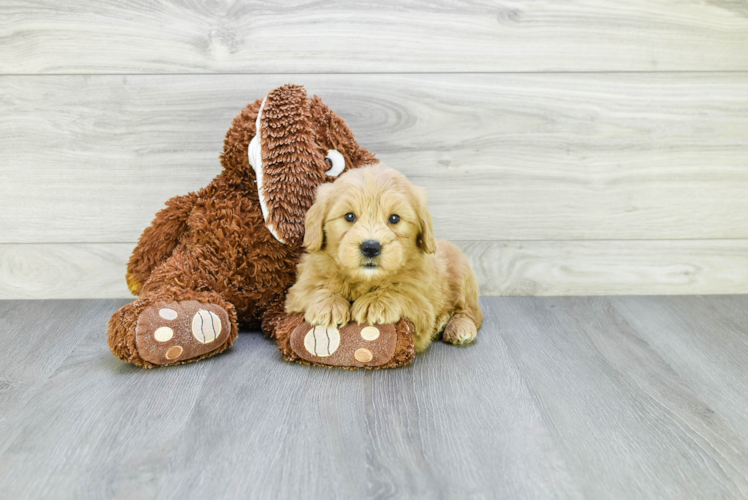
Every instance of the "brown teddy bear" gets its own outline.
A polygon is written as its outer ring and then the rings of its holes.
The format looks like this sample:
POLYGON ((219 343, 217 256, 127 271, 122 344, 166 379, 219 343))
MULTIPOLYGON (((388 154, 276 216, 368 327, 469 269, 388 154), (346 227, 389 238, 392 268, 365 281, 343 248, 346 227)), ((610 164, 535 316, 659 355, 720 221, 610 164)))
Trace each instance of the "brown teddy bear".
POLYGON ((300 316, 289 316, 284 313, 285 294, 295 280, 297 263, 303 250, 304 220, 319 185, 333 181, 343 171, 376 162, 374 155, 359 146, 346 123, 317 97, 308 98, 302 86, 284 85, 245 107, 233 121, 225 139, 221 162, 224 170, 206 187, 198 192, 172 198, 142 235, 130 259, 126 276, 129 289, 140 298, 117 311, 109 321, 108 342, 114 356, 143 367, 186 363, 209 357, 232 346, 241 326, 251 329, 259 328, 276 340, 284 359, 329 366, 379 368, 400 366, 413 360, 412 324, 404 318, 395 325, 347 325, 339 330, 311 326, 300 316))

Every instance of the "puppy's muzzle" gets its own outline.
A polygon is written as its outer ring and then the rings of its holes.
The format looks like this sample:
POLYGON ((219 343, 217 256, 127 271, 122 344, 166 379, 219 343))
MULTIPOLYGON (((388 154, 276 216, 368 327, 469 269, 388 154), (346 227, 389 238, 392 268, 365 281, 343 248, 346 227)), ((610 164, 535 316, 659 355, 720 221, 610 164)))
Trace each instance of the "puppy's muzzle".
POLYGON ((361 244, 360 249, 362 254, 366 257, 371 259, 381 254, 381 244, 374 240, 367 240, 361 244))

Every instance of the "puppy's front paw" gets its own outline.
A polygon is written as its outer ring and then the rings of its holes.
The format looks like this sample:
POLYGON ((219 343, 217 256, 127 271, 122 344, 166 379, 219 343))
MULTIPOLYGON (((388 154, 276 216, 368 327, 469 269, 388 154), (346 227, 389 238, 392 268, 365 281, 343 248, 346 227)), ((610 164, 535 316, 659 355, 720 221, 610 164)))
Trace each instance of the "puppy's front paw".
POLYGON ((379 325, 394 323, 400 320, 402 315, 402 309, 397 301, 386 297, 377 297, 372 295, 368 295, 360 298, 354 302, 351 308, 351 317, 360 324, 366 323, 371 324, 381 324, 379 325))
POLYGON ((477 329, 475 323, 470 319, 464 315, 458 314, 453 317, 449 322, 443 333, 442 337, 443 341, 457 345, 469 343, 475 340, 477 336, 477 329))
POLYGON ((330 326, 342 326, 346 324, 350 321, 350 303, 342 297, 335 295, 325 299, 313 302, 307 309, 305 313, 305 320, 313 325, 330 326))

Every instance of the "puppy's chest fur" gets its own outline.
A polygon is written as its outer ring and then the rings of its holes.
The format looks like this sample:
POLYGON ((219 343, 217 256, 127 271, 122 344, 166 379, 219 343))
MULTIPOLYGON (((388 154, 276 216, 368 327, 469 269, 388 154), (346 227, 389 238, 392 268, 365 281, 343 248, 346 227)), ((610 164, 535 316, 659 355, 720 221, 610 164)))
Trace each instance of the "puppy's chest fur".
POLYGON ((336 277, 335 288, 338 288, 338 293, 343 296, 348 300, 352 302, 370 293, 378 291, 384 288, 396 288, 397 284, 389 281, 378 283, 356 282, 346 278, 336 277))

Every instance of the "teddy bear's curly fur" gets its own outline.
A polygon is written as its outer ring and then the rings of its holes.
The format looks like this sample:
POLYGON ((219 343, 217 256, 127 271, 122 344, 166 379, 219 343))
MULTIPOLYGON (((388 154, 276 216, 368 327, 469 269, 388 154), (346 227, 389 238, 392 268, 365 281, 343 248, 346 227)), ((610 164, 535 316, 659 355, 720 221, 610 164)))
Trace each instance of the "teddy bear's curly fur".
POLYGON ((225 140, 221 161, 224 170, 206 187, 198 192, 172 198, 144 232, 128 264, 127 284, 138 299, 115 312, 109 323, 108 341, 112 352, 121 359, 145 367, 192 362, 220 352, 233 344, 240 326, 253 329, 260 327, 267 335, 272 335, 279 321, 285 319, 284 304, 287 290, 295 281, 297 263, 302 252, 305 213, 313 203, 316 187, 332 180, 330 150, 337 150, 345 161, 345 170, 377 162, 375 157, 359 145, 345 122, 317 97, 308 98, 302 86, 284 85, 245 107, 234 120, 225 140), (254 143, 258 166, 249 162, 258 124, 260 128, 259 141, 254 143))

